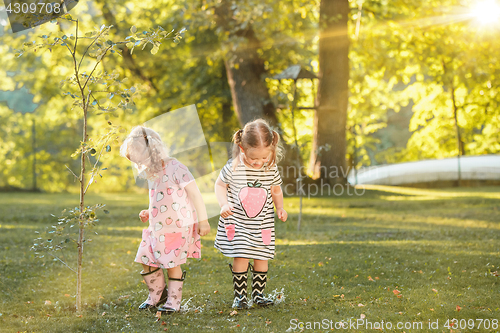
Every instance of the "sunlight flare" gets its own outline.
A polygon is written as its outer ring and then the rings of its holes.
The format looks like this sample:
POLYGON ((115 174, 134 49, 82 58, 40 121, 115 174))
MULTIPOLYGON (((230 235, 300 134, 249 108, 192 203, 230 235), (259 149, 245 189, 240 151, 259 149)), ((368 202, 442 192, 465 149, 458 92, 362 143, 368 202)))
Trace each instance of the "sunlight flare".
POLYGON ((500 5, 494 0, 484 0, 476 3, 472 8, 472 14, 480 24, 484 25, 489 24, 496 23, 500 21, 500 5))

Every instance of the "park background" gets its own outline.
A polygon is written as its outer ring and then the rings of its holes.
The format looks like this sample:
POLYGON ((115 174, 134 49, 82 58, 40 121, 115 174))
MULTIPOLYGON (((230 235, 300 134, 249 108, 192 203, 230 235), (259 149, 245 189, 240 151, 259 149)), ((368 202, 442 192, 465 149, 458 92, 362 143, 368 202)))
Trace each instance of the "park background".
MULTIPOLYGON (((82 140, 82 114, 66 79, 73 74, 70 55, 64 47, 32 49, 31 41, 48 40, 58 36, 74 39, 74 20, 78 18, 80 32, 91 37, 106 27, 111 43, 159 26, 182 33, 179 39, 132 51, 129 44, 115 46, 122 54, 107 55, 98 66, 117 80, 116 90, 134 88, 134 103, 130 107, 102 110, 100 97, 88 117, 89 138, 98 138, 118 124, 126 131, 133 126, 194 103, 207 142, 230 142, 233 132, 254 117, 264 117, 281 133, 288 152, 282 165, 305 165, 309 175, 300 180, 311 185, 323 181, 348 187, 345 177, 331 177, 319 167, 346 169, 461 156, 496 155, 500 149, 499 69, 500 33, 498 3, 491 1, 251 1, 245 2, 225 1, 81 1, 71 12, 71 20, 60 19, 20 33, 9 33, 6 12, 1 12, 0 77, 0 188, 2 241, 0 246, 2 301, 0 320, 7 331, 131 331, 200 329, 286 331, 292 318, 304 321, 359 319, 426 322, 430 319, 498 319, 499 211, 500 188, 494 186, 424 189, 384 186, 365 186, 362 196, 324 196, 304 199, 302 212, 298 197, 285 198, 290 217, 287 224, 277 224, 279 254, 271 266, 269 288, 284 301, 271 310, 253 310, 235 315, 230 312, 231 289, 226 260, 212 249, 214 230, 205 238, 205 258, 188 266, 191 283, 186 292, 186 314, 155 323, 153 317, 134 311, 145 291, 132 262, 141 227, 135 215, 148 203, 144 190, 135 185, 130 164, 117 155, 123 131, 112 140, 97 164, 102 173, 89 192, 89 202, 106 204, 110 214, 100 214, 85 254, 83 284, 84 307, 74 314, 75 277, 61 262, 49 256, 39 259, 32 250, 36 230, 50 229, 63 209, 77 206, 79 183, 69 170, 79 171, 80 160, 75 154, 82 140), (278 80, 280 74, 292 65, 300 65, 304 78, 278 80)), ((63 259, 74 267, 75 255, 69 247, 63 259)), ((89 167, 96 162, 96 155, 88 151, 89 167)), ((114 96, 109 92, 101 97, 112 105, 114 96)), ((499 185, 492 179, 480 185, 499 185)), ((296 185, 294 177, 285 181, 296 185)))

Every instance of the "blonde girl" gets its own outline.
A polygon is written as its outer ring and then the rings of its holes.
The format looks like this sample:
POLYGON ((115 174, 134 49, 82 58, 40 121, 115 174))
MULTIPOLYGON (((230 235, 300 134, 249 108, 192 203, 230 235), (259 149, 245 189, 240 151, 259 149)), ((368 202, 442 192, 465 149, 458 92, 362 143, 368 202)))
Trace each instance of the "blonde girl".
POLYGON ((168 313, 179 311, 182 297, 183 283, 186 272, 181 270, 181 264, 185 263, 187 258, 201 258, 201 243, 200 236, 206 235, 210 230, 206 211, 201 194, 192 175, 186 166, 174 158, 168 156, 167 150, 158 133, 149 128, 138 126, 133 128, 122 145, 120 151, 121 155, 134 163, 139 171, 139 175, 147 179, 149 188, 149 208, 138 213, 141 221, 149 224, 147 228, 143 230, 142 239, 135 260, 143 266, 141 274, 149 290, 149 297, 139 306, 140 310, 148 309, 168 313), (165 281, 163 269, 167 269, 168 279, 168 285, 165 281))
POLYGON ((233 263, 230 267, 233 276, 234 298, 232 307, 239 309, 248 308, 247 290, 248 268, 252 270, 252 289, 251 298, 254 305, 265 306, 273 304, 272 300, 265 298, 263 292, 267 282, 268 260, 274 258, 275 252, 274 205, 279 219, 283 221, 287 220, 287 213, 283 207, 283 194, 280 186, 282 181, 277 168, 277 163, 281 157, 281 151, 278 133, 270 128, 267 122, 261 119, 257 119, 236 132, 233 137, 234 144, 232 157, 222 169, 216 182, 215 189, 217 199, 221 209, 217 232, 214 246, 225 256, 233 258, 233 263), (253 259, 253 266, 248 262, 253 259))

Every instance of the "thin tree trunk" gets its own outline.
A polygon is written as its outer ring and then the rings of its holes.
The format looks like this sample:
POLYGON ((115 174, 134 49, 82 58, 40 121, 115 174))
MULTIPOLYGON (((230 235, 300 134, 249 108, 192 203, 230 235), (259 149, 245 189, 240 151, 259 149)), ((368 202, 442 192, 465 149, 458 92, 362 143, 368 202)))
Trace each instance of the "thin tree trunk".
MULTIPOLYGON (((82 294, 82 273, 83 259, 84 237, 84 216, 83 214, 85 206, 84 201, 85 192, 84 194, 85 184, 85 152, 82 150, 81 159, 80 188, 80 213, 79 234, 77 246, 78 246, 77 269, 77 284, 76 307, 77 312, 82 310, 81 304, 82 304, 81 296, 82 294)), ((87 141, 87 107, 86 102, 84 97, 83 99, 84 103, 83 112, 84 112, 83 119, 83 137, 82 144, 85 144, 87 141)))
POLYGON ((457 164, 458 180, 457 185, 461 187, 461 158, 464 154, 464 145, 461 138, 460 128, 459 126, 457 117, 458 109, 456 102, 455 93, 455 89, 453 81, 453 77, 452 79, 451 88, 450 90, 452 102, 453 112, 454 124, 456 132, 457 144, 457 151, 458 149, 457 158, 457 164))
POLYGON ((347 27, 349 8, 349 0, 321 0, 320 9, 319 69, 319 85, 317 99, 319 104, 314 117, 313 140, 310 162, 310 168, 315 178, 319 178, 330 184, 340 182, 345 184, 347 175, 346 164, 346 128, 348 97, 349 63, 348 55, 349 43, 347 27))

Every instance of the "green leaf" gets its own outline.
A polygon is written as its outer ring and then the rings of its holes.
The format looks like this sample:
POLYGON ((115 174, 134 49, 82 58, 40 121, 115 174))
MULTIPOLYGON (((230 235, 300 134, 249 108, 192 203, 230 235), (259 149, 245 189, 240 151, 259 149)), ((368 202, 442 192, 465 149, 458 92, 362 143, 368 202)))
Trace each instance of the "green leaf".
POLYGON ((132 33, 136 33, 137 32, 137 28, 134 26, 133 25, 130 29, 130 30, 132 33))
POLYGON ((110 152, 111 151, 111 147, 112 146, 108 145, 106 147, 106 152, 110 152))

